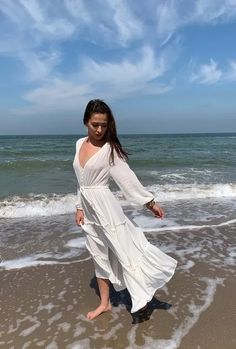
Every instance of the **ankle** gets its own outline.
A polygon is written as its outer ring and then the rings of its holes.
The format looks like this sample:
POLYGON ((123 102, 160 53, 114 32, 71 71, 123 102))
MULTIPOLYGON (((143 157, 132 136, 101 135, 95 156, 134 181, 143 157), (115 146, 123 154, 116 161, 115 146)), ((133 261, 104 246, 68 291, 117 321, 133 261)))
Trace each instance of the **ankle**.
POLYGON ((101 302, 100 305, 102 308, 107 308, 111 306, 111 305, 110 301, 106 302, 101 302))

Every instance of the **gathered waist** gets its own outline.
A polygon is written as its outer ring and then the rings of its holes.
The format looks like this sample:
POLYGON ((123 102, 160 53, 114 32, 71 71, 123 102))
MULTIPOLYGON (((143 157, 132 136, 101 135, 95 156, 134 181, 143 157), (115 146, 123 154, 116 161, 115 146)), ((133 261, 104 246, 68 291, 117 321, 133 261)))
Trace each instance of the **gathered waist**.
POLYGON ((82 185, 81 187, 80 185, 80 190, 87 189, 109 189, 109 186, 107 185, 96 185, 86 186, 82 185))

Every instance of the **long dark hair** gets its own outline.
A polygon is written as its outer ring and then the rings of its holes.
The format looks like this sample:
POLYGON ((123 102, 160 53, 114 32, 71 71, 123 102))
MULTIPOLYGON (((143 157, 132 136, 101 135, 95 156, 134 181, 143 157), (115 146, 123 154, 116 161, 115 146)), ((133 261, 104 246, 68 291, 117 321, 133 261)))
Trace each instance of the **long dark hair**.
POLYGON ((129 153, 124 150, 117 136, 116 125, 114 117, 111 108, 102 100, 98 99, 94 99, 89 101, 85 109, 83 121, 84 125, 86 125, 91 117, 93 113, 99 113, 106 114, 108 118, 108 127, 104 137, 111 147, 111 151, 109 161, 110 164, 114 164, 114 149, 115 149, 119 157, 122 158, 127 161, 129 153))

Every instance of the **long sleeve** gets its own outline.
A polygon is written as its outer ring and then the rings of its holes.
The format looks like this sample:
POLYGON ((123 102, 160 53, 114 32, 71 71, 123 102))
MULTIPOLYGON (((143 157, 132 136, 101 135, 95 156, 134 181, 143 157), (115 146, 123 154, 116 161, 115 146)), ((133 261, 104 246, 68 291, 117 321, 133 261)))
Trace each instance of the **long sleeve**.
POLYGON ((78 149, 80 140, 81 139, 77 140, 76 145, 76 151, 75 158, 73 164, 75 172, 77 179, 77 195, 76 199, 75 204, 76 209, 82 209, 81 198, 80 190, 79 185, 79 181, 78 177, 79 179, 78 171, 79 171, 77 167, 78 166, 77 164, 77 160, 76 162, 78 155, 78 149))
POLYGON ((82 209, 81 200, 80 194, 80 190, 78 186, 77 188, 77 196, 75 204, 77 210, 78 209, 82 209))
POLYGON ((128 201, 135 206, 142 206, 154 199, 153 194, 146 190, 142 184, 141 184, 136 175, 131 169, 125 160, 121 159, 118 155, 116 151, 114 151, 114 165, 110 167, 110 174, 128 201))

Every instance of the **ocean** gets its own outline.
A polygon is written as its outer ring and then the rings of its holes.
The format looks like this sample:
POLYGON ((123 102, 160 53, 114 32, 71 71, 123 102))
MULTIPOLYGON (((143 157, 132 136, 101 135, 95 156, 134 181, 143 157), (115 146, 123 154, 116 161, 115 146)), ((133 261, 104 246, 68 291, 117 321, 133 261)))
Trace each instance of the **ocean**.
MULTIPOLYGON (((130 154, 130 165, 145 186, 153 192, 159 201, 169 201, 188 200, 211 198, 234 198, 236 193, 236 134, 188 134, 184 135, 124 135, 119 137, 123 146, 130 154)), ((36 217, 72 213, 74 208, 74 195, 76 191, 76 182, 72 167, 76 139, 83 136, 0 136, 0 181, 1 185, 0 194, 0 218, 36 217)))
MULTIPOLYGON (((124 148, 129 154, 129 164, 145 187, 153 194, 165 212, 165 218, 161 220, 154 218, 149 211, 136 209, 127 202, 116 185, 111 180, 110 187, 121 204, 127 216, 143 229, 149 241, 178 260, 175 288, 172 281, 163 288, 160 295, 176 304, 163 314, 168 329, 158 322, 159 329, 156 333, 149 323, 155 322, 155 311, 152 316, 152 322, 146 322, 138 326, 145 326, 145 336, 141 336, 136 326, 120 324, 119 317, 123 316, 127 322, 124 305, 120 304, 108 318, 105 328, 103 323, 96 319, 97 336, 91 337, 92 325, 86 320, 79 304, 82 290, 74 285, 75 280, 81 278, 86 288, 85 276, 81 276, 91 261, 86 251, 84 238, 81 228, 76 225, 74 217, 76 194, 76 180, 72 165, 76 140, 84 135, 22 136, 0 136, 0 273, 9 291, 9 284, 21 287, 21 293, 26 285, 16 282, 17 276, 31 279, 32 273, 37 276, 36 282, 44 277, 54 290, 50 297, 39 293, 34 297, 34 304, 30 313, 24 291, 11 309, 8 305, 8 290, 5 295, 5 301, 1 303, 2 314, 6 320, 2 326, 0 344, 5 348, 10 348, 11 343, 17 343, 16 348, 34 348, 39 347, 51 349, 58 348, 155 348, 166 349, 185 348, 184 341, 198 322, 201 314, 207 311, 213 302, 217 289, 225 286, 235 272, 236 186, 236 133, 218 134, 122 135, 119 138, 124 148), (44 316, 49 321, 47 325, 51 338, 42 331, 44 316), (75 287, 74 293, 79 296, 69 298, 70 287, 75 287), (120 343, 114 342, 121 334, 124 338, 120 343), (73 315, 73 309, 78 304, 78 313, 73 315), (65 288, 57 288, 60 279, 65 288), (51 311, 56 313, 50 323, 51 311), (67 298, 67 308, 62 306, 67 298), (73 272, 67 273, 73 267, 73 272), (46 267, 47 273, 43 275, 46 267)), ((88 301, 85 294, 82 304, 86 308, 88 301)))

